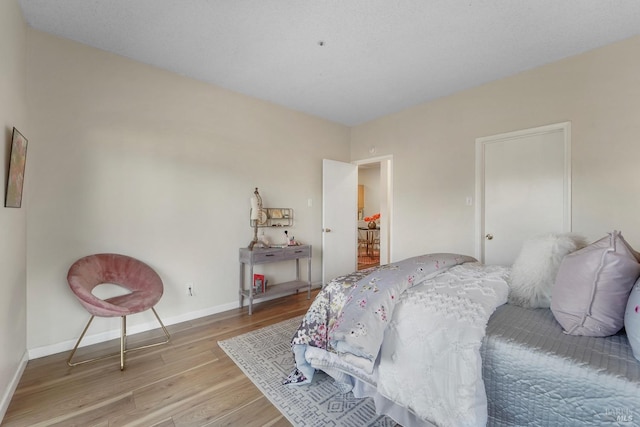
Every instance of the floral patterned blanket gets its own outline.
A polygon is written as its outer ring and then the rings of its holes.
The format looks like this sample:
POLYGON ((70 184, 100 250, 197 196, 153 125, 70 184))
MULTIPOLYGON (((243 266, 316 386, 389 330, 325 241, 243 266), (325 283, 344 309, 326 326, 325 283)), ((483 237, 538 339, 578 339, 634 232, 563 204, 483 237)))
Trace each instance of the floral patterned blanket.
POLYGON ((462 255, 441 253, 418 256, 394 263, 359 271, 333 280, 322 289, 303 318, 300 326, 291 342, 296 364, 296 368, 283 383, 288 384, 304 384, 311 382, 315 369, 305 360, 305 351, 310 345, 339 355, 349 363, 367 373, 372 373, 384 337, 384 333, 400 295, 408 289, 457 265, 468 262, 476 262, 474 258, 462 255))

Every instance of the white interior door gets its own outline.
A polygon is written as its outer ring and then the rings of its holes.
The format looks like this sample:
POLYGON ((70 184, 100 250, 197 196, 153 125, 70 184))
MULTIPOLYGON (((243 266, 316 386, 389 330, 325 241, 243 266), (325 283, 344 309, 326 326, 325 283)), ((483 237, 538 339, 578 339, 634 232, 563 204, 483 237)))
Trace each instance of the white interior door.
POLYGON ((322 240, 322 283, 325 284, 333 278, 356 271, 357 265, 357 249, 355 243, 357 239, 357 199, 358 167, 354 164, 323 159, 323 188, 322 225, 323 229, 322 240))
POLYGON ((482 184, 480 192, 481 223, 479 241, 480 258, 485 264, 498 265, 511 265, 519 253, 523 242, 528 238, 545 233, 570 231, 570 197, 569 122, 479 139, 478 151, 482 162, 479 169, 484 173, 479 180, 482 184))

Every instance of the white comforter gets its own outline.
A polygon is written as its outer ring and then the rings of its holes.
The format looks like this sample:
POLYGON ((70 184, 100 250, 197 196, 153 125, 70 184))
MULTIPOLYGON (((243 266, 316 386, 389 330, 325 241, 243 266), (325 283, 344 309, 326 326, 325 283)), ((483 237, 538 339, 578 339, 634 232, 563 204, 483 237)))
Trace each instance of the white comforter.
POLYGON ((398 404, 410 409, 420 418, 428 420, 439 426, 485 426, 487 421, 487 402, 482 376, 481 345, 489 318, 498 306, 506 303, 508 292, 507 278, 509 270, 503 267, 465 264, 454 267, 419 286, 408 290, 403 294, 385 335, 377 373, 377 388, 379 393, 398 404))
POLYGON ((404 292, 400 298, 384 336, 379 359, 373 374, 355 368, 336 355, 313 347, 308 348, 305 357, 314 368, 323 370, 332 376, 344 387, 347 378, 352 377, 370 386, 359 388, 359 394, 389 400, 399 407, 405 408, 420 421, 426 421, 439 426, 485 426, 487 421, 487 403, 482 374, 482 363, 479 351, 488 320, 497 307, 507 302, 508 289, 507 281, 509 270, 503 267, 481 265, 477 263, 466 263, 452 268, 404 292))

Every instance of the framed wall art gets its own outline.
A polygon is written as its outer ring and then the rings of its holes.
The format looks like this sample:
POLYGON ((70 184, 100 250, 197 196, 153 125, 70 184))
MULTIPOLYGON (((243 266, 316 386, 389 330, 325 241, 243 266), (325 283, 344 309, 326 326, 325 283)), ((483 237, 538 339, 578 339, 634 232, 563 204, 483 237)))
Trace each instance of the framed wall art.
POLYGON ((26 161, 27 145, 28 141, 14 126, 13 130, 11 150, 6 190, 5 203, 5 207, 21 208, 24 179, 26 161))

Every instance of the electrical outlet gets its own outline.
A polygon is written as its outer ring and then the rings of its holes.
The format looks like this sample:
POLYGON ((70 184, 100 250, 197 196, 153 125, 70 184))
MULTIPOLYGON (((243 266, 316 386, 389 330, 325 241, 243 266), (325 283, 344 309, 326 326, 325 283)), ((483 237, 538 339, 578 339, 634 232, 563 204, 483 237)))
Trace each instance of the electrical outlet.
POLYGON ((189 282, 191 283, 186 283, 186 290, 187 296, 195 296, 194 283, 189 282))

